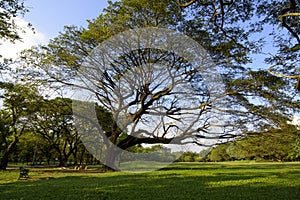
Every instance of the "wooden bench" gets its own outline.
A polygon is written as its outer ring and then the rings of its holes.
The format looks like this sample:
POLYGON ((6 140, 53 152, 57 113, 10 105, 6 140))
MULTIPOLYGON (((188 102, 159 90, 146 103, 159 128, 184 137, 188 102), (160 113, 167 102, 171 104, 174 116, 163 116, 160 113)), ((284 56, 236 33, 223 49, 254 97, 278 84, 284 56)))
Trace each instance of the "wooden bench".
POLYGON ((18 180, 21 179, 28 179, 29 177, 28 172, 29 174, 29 170, 24 168, 25 167, 20 167, 20 172, 18 180))

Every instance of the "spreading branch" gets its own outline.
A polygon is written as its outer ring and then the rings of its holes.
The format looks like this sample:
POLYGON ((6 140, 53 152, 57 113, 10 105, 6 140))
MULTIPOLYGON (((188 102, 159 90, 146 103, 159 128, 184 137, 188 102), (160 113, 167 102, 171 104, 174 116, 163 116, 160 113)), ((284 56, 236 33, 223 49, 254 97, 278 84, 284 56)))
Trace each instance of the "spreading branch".
POLYGON ((191 0, 190 2, 186 3, 181 3, 181 0, 178 0, 178 5, 181 7, 187 7, 191 5, 197 1, 198 0, 191 0))

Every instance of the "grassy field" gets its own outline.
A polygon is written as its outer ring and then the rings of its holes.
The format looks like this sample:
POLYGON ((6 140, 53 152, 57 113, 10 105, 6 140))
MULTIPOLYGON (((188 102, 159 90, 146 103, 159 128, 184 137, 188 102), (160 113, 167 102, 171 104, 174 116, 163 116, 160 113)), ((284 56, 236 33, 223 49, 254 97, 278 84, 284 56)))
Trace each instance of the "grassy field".
POLYGON ((241 199, 245 200, 250 199, 289 199, 293 200, 300 199, 300 163, 243 163, 229 162, 227 163, 176 163, 160 170, 146 173, 115 172, 113 173, 101 173, 94 169, 82 171, 55 169, 31 169, 29 174, 31 179, 25 180, 18 180, 18 170, 8 170, 4 172, 0 172, 0 199, 26 199, 30 200, 39 199, 64 200, 73 199, 95 199, 99 200, 126 199, 142 200, 149 199, 193 199, 197 200, 201 199, 241 199))

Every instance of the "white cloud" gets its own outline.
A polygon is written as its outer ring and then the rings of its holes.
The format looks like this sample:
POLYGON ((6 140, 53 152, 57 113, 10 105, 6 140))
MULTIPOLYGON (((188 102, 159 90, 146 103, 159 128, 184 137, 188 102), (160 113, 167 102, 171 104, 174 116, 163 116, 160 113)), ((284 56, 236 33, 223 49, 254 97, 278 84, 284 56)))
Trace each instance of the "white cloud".
POLYGON ((292 122, 292 124, 299 126, 300 126, 300 117, 296 116, 294 116, 292 122))
POLYGON ((18 32, 22 39, 22 41, 15 41, 15 43, 12 43, 8 41, 0 40, 0 55, 2 55, 4 59, 5 58, 17 58, 19 52, 25 49, 31 48, 33 46, 40 44, 44 44, 48 41, 46 36, 42 33, 37 30, 33 31, 27 26, 28 22, 20 18, 16 18, 15 21, 18 26, 22 28, 22 30, 18 31, 18 32))
POLYGON ((296 115, 294 115, 291 120, 292 121, 288 121, 288 124, 291 124, 299 127, 300 130, 300 117, 296 115))

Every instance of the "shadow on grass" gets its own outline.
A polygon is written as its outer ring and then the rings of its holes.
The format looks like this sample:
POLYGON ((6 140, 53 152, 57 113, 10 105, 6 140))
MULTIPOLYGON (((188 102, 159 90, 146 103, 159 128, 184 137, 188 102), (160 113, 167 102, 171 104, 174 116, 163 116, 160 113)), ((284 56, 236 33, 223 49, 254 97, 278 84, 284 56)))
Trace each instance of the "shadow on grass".
POLYGON ((142 199, 203 199, 281 199, 298 199, 300 195, 300 170, 279 172, 281 171, 267 171, 255 169, 248 171, 241 168, 228 171, 224 171, 222 166, 216 166, 209 168, 205 166, 200 167, 195 170, 186 166, 180 169, 176 168, 169 169, 148 173, 128 173, 120 172, 104 174, 79 174, 77 175, 69 174, 63 177, 55 177, 48 179, 40 179, 36 181, 23 181, 12 183, 0 184, 1 199, 28 199, 32 200, 37 199, 95 199, 99 200, 126 199, 133 199, 137 200, 142 199))
POLYGON ((269 170, 274 169, 285 168, 283 169, 292 168, 299 168, 299 163, 280 163, 276 162, 268 163, 250 163, 230 162, 217 162, 199 163, 195 162, 185 163, 178 163, 174 163, 159 170, 201 170, 222 169, 231 169, 229 170, 236 169, 249 169, 253 170, 254 169, 264 169, 269 170))

